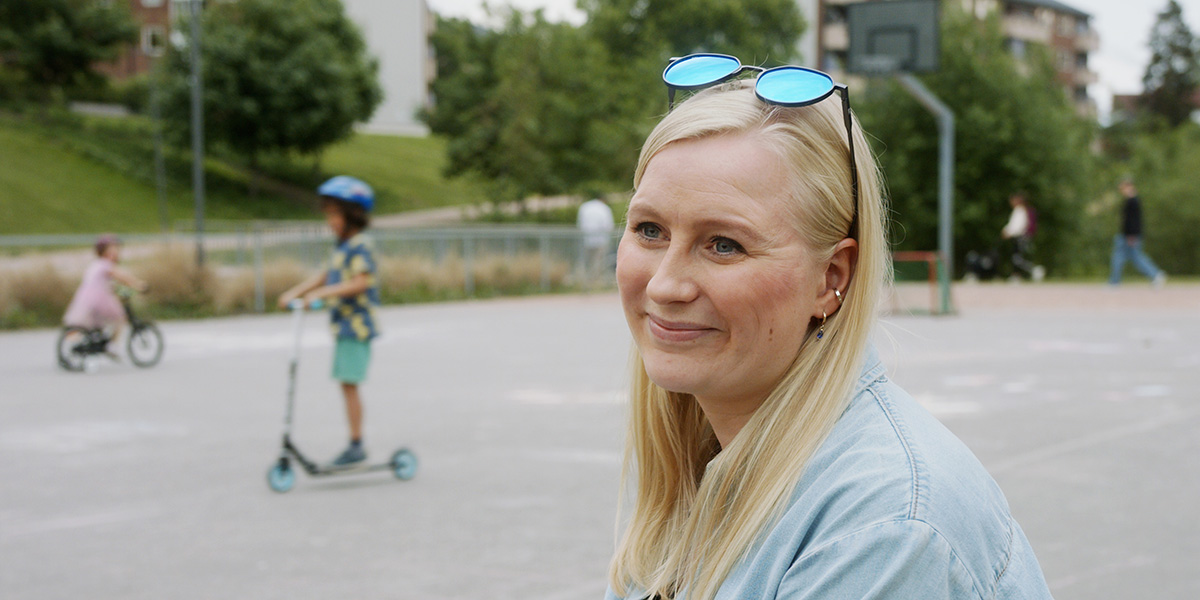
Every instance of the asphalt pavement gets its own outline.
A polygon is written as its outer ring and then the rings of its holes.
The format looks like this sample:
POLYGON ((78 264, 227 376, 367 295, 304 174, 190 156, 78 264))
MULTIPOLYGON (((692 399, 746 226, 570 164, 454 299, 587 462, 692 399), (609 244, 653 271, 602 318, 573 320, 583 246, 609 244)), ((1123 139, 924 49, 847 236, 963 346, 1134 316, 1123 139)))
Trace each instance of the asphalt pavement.
MULTIPOLYGON (((421 460, 416 478, 401 482, 385 472, 316 479, 301 475, 287 494, 270 492, 264 475, 278 454, 292 335, 287 314, 160 323, 168 346, 162 363, 148 370, 106 362, 93 374, 67 374, 54 365, 51 329, 0 335, 0 599, 373 598, 579 600, 601 598, 614 538, 629 337, 615 294, 480 301, 384 308, 370 380, 364 387, 367 447, 382 462, 399 446, 411 448, 421 460)), ((1200 287, 1170 287, 1157 297, 1145 286, 1119 290, 997 287, 962 291, 961 298, 1015 295, 1010 302, 974 302, 952 317, 886 316, 876 343, 894 378, 966 442, 1002 486, 1059 600, 1200 599, 1200 298, 1200 287)), ((328 379, 330 340, 321 316, 306 320, 297 393, 295 440, 304 452, 326 461, 344 445, 345 423, 337 387, 328 379)))

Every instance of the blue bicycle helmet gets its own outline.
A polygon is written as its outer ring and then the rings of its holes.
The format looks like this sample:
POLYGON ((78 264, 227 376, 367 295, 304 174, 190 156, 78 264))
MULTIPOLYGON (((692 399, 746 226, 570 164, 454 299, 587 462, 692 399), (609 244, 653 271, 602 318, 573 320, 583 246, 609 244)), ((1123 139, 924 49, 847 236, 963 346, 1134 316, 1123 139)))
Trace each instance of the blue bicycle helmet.
POLYGON ((356 178, 348 176, 336 176, 323 183, 318 189, 318 195, 328 197, 358 205, 368 212, 373 209, 374 199, 373 189, 364 182, 356 178))

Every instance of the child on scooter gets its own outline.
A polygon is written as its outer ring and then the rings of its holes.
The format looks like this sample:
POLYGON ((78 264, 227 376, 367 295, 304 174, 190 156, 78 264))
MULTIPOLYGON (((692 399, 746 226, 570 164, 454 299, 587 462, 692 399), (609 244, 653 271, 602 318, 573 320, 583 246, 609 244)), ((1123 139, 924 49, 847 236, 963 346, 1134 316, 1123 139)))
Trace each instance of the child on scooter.
POLYGON ((371 354, 370 341, 378 335, 374 308, 380 303, 375 261, 371 241, 365 234, 374 200, 372 189, 365 183, 352 177, 338 176, 327 181, 318 188, 325 220, 338 240, 328 269, 312 276, 281 295, 278 301, 280 308, 287 308, 292 301, 300 298, 307 307, 319 300, 328 301, 335 344, 332 369, 332 377, 340 383, 345 402, 351 443, 330 464, 334 467, 351 467, 366 461, 367 455, 362 442, 363 412, 359 386, 366 378, 371 354))
MULTIPOLYGON (((115 281, 140 291, 147 289, 145 282, 118 266, 120 251, 120 240, 114 235, 105 234, 98 237, 94 245, 96 256, 86 269, 82 280, 66 310, 63 320, 64 326, 79 326, 87 328, 111 328, 109 346, 117 338, 126 319, 124 308, 111 286, 111 282, 115 281)), ((108 356, 115 358, 115 354, 109 351, 108 356)))

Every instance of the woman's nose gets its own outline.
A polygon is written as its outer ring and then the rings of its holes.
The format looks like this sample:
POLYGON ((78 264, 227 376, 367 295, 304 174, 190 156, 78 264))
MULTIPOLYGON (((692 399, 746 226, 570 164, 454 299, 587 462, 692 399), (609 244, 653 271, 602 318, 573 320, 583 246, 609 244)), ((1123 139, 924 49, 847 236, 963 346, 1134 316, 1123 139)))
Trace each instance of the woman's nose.
POLYGON ((686 248, 672 245, 665 253, 655 268, 646 288, 648 298, 659 305, 693 301, 699 294, 700 288, 696 279, 696 267, 693 263, 694 258, 686 248))

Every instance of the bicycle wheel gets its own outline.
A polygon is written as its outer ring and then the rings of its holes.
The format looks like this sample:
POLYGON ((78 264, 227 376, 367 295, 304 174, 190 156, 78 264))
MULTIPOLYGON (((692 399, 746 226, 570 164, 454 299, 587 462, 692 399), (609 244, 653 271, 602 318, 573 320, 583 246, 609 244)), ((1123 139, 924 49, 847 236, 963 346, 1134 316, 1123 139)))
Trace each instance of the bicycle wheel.
POLYGON ((154 366, 159 362, 164 350, 163 336, 154 323, 141 323, 133 328, 127 340, 127 351, 132 363, 139 367, 145 368, 154 366))
POLYGON ((68 371, 77 372, 83 371, 85 366, 85 360, 89 353, 88 348, 91 331, 87 328, 76 326, 64 327, 59 336, 56 345, 57 360, 59 365, 68 371))

